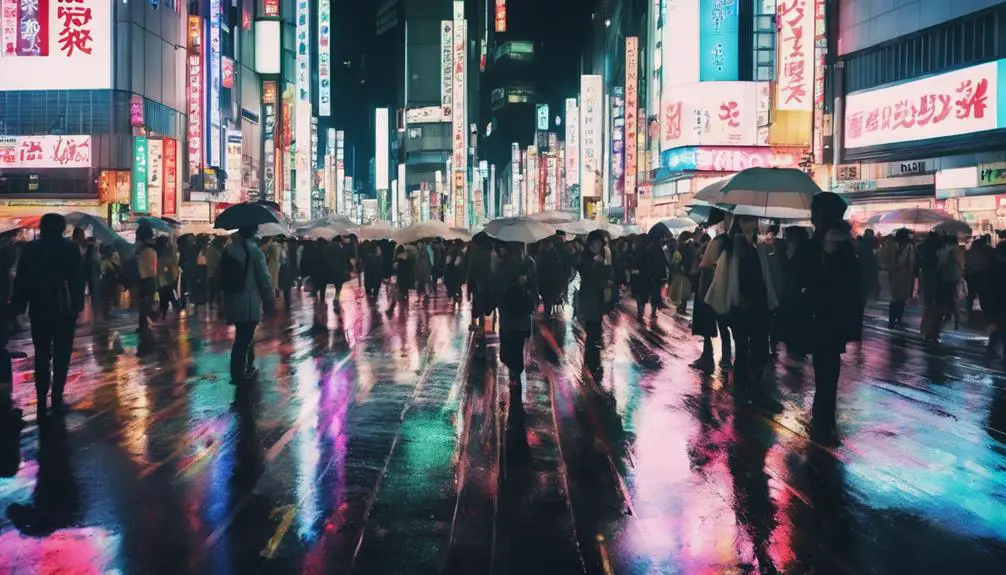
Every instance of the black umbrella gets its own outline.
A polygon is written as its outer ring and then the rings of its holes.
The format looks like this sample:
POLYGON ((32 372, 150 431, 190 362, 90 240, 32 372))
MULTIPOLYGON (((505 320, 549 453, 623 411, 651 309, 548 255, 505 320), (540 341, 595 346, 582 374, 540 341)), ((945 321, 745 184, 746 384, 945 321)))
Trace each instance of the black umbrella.
POLYGON ((671 231, 664 222, 657 222, 649 231, 647 235, 652 239, 662 239, 671 234, 671 231))
POLYGON ((264 203, 240 203, 227 208, 217 217, 214 223, 215 228, 228 230, 237 229, 249 226, 272 223, 284 225, 281 214, 264 203))

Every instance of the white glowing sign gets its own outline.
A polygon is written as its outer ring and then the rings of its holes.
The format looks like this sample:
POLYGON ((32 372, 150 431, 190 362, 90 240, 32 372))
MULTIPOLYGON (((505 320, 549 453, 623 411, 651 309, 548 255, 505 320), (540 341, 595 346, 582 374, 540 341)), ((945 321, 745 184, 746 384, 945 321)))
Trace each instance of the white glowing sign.
POLYGON ((335 168, 336 174, 336 200, 337 212, 341 214, 347 213, 352 200, 345 191, 345 135, 344 131, 340 130, 335 132, 336 138, 336 164, 335 168))
POLYGON ((0 136, 0 168, 25 168, 29 169, 46 168, 90 168, 92 164, 91 136, 81 135, 59 136, 51 135, 41 136, 0 136))
POLYGON ((295 85, 296 90, 295 123, 295 165, 296 173, 294 193, 294 220, 305 220, 309 218, 313 177, 313 162, 311 156, 312 119, 310 66, 311 60, 310 42, 311 28, 309 0, 296 0, 295 15, 295 45, 296 51, 295 64, 296 68, 295 85))
POLYGON ((1000 60, 889 87, 849 94, 846 98, 844 148, 852 148, 914 141, 980 132, 1006 127, 1006 118, 1000 119, 998 98, 1006 81, 1006 60, 1000 60))
POLYGON ((203 102, 203 80, 204 74, 202 44, 202 19, 197 16, 188 16, 188 78, 186 90, 186 97, 188 112, 187 127, 188 157, 189 175, 199 175, 202 169, 204 152, 203 139, 204 135, 203 124, 204 107, 203 102))
POLYGON ((209 61, 209 89, 210 127, 206 138, 209 149, 209 165, 216 167, 221 167, 221 135, 222 117, 220 96, 221 80, 221 0, 210 0, 209 31, 210 36, 209 61))
POLYGON ((330 0, 319 0, 318 19, 318 53, 319 109, 318 114, 322 117, 329 117, 331 113, 331 65, 330 61, 331 29, 330 25, 331 15, 331 9, 330 0))
MULTIPOLYGON (((454 27, 453 52, 453 79, 452 94, 453 98, 452 139, 452 165, 454 169, 454 186, 455 224, 460 227, 467 227, 467 215, 465 211, 466 199, 466 184, 468 164, 467 144, 466 85, 466 23, 462 20, 455 20, 454 27)), ((455 15, 459 11, 455 2, 455 15)))
POLYGON ((776 20, 778 27, 779 59, 776 98, 776 109, 784 111, 813 111, 814 71, 815 5, 815 0, 779 0, 776 9, 776 20))
POLYGON ((581 79, 580 134, 580 168, 581 198, 590 198, 599 197, 601 192, 597 185, 601 172, 602 151, 604 143, 603 132, 603 96, 602 77, 598 75, 582 75, 581 79))
POLYGON ((680 97, 667 103, 661 123, 661 151, 683 146, 704 145, 765 145, 759 139, 758 120, 759 100, 767 97, 766 88, 768 83, 746 82, 702 82, 674 91, 680 97))
POLYGON ((148 208, 147 214, 156 217, 160 217, 162 213, 163 180, 164 176, 163 171, 163 141, 158 139, 148 139, 147 156, 147 170, 146 174, 147 182, 148 208))
POLYGON ((580 166, 579 161, 580 157, 579 152, 579 111, 576 98, 567 98, 565 104, 565 157, 566 185, 571 186, 578 184, 580 180, 579 175, 580 166))
POLYGON ((108 89, 112 87, 112 1, 106 0, 0 0, 0 90, 55 90, 108 89))
POLYGON ((388 108, 378 108, 375 114, 375 190, 389 190, 389 112, 388 108))

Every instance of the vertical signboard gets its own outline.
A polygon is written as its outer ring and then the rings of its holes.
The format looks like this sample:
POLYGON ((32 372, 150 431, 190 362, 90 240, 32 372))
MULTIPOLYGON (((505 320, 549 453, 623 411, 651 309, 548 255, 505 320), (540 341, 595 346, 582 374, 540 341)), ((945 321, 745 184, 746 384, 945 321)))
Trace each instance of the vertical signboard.
POLYGON ((813 145, 812 149, 814 162, 818 164, 824 163, 824 138, 825 80, 824 76, 826 67, 827 47, 827 38, 825 8, 824 1, 815 2, 815 59, 814 76, 813 145))
POLYGON ((495 32, 502 33, 507 31, 507 9, 506 0, 495 0, 495 32))
POLYGON ((579 109, 576 98, 567 98, 565 104, 565 186, 571 189, 563 190, 562 209, 567 210, 576 208, 572 202, 572 186, 579 186, 580 178, 580 145, 579 130, 580 126, 579 109))
POLYGON ((777 75, 773 103, 776 111, 774 119, 769 128, 769 143, 775 145, 810 146, 812 142, 815 90, 815 17, 816 5, 823 0, 779 0, 776 6, 777 38, 777 75))
POLYGON ((321 117, 331 117, 331 65, 330 61, 331 29, 330 23, 331 17, 331 0, 319 0, 318 9, 318 78, 319 88, 318 101, 319 109, 317 114, 321 117))
POLYGON ((580 116, 580 198, 596 198, 600 196, 601 190, 598 184, 601 174, 602 147, 603 143, 603 100, 602 77, 598 75, 582 75, 581 79, 580 116))
POLYGON ((203 81, 202 22, 200 16, 188 16, 188 46, 187 69, 188 73, 186 94, 188 115, 187 122, 188 164, 188 172, 191 177, 200 174, 203 166, 204 151, 203 144, 203 81))
POLYGON ((210 0, 209 31, 209 108, 210 116, 209 127, 206 140, 209 151, 209 165, 216 167, 221 167, 221 130, 222 122, 221 99, 221 60, 222 56, 221 47, 221 0, 210 0))
POLYGON ((627 222, 629 217, 628 209, 635 206, 637 163, 638 100, 638 37, 627 37, 625 51, 625 101, 624 124, 624 181, 623 190, 624 204, 627 209, 625 216, 627 222))
POLYGON ((525 179, 527 183, 526 205, 524 207, 524 215, 530 215, 539 212, 539 179, 540 181, 538 150, 536 146, 530 145, 527 151, 527 162, 525 172, 525 179))
POLYGON ((163 177, 163 141, 159 139, 148 139, 147 144, 147 188, 148 208, 147 213, 154 217, 162 217, 162 202, 164 186, 163 177))
POLYGON ((453 100, 452 95, 454 74, 453 73, 453 61, 454 23, 451 21, 441 21, 441 101, 442 117, 447 118, 453 118, 453 100))
POLYGON ((375 160, 374 172, 375 178, 375 188, 380 198, 382 190, 386 192, 389 188, 389 112, 388 108, 378 108, 375 113, 375 152, 374 156, 375 160))
POLYGON ((270 18, 280 17, 280 0, 264 0, 264 16, 270 18))
POLYGON ((243 197, 241 176, 243 145, 243 136, 241 130, 228 130, 226 138, 225 171, 226 169, 226 187, 225 202, 232 203, 238 203, 247 199, 243 197))
POLYGON ((133 158, 132 177, 131 202, 131 210, 136 213, 147 214, 149 207, 149 199, 147 187, 148 155, 148 142, 145 136, 134 136, 133 143, 133 158))
POLYGON ((454 36, 452 45, 453 65, 452 96, 453 100, 452 129, 452 165, 455 173, 453 186, 455 211, 455 227, 468 227, 467 211, 466 206, 468 158, 467 149, 466 76, 467 57, 466 50, 466 22, 458 17, 460 4, 461 17, 463 14, 463 3, 455 2, 454 36))
POLYGON ((699 0, 667 0, 661 38, 662 76, 661 91, 665 96, 672 87, 695 83, 700 80, 700 19, 699 0))
POLYGON ((163 142, 163 162, 164 184, 162 208, 162 216, 177 217, 178 192, 177 161, 177 142, 172 139, 165 139, 163 142))
POLYGON ((617 85, 614 89, 614 95, 610 98, 611 106, 610 132, 611 138, 609 171, 612 181, 608 191, 608 205, 612 207, 622 207, 622 200, 624 157, 624 137, 625 133, 624 116, 624 88, 617 85))
POLYGON ((312 188, 312 173, 313 161, 311 157, 311 119, 312 115, 311 96, 311 54, 310 45, 311 33, 309 0, 296 0, 295 21, 296 74, 295 85, 296 89, 295 130, 295 166, 296 172, 293 204, 294 208, 293 216, 295 220, 305 220, 309 218, 312 188))
POLYGON ((699 0, 700 23, 699 68, 700 81, 736 81, 739 76, 738 54, 739 27, 738 0, 699 0))
POLYGON ((262 199, 269 201, 276 201, 276 195, 276 130, 277 86, 275 81, 264 81, 262 89, 263 97, 263 143, 262 164, 263 172, 262 199))
POLYGON ((536 129, 539 131, 547 131, 549 127, 549 108, 547 104, 538 104, 536 107, 536 129))
POLYGON ((337 213, 342 214, 348 213, 351 200, 345 192, 344 179, 345 181, 345 133, 341 129, 335 132, 336 147, 335 155, 336 165, 335 163, 336 176, 336 203, 337 213))
POLYGON ((519 205, 520 191, 520 169, 521 151, 517 142, 511 143, 511 173, 510 192, 508 200, 506 203, 512 206, 519 205))

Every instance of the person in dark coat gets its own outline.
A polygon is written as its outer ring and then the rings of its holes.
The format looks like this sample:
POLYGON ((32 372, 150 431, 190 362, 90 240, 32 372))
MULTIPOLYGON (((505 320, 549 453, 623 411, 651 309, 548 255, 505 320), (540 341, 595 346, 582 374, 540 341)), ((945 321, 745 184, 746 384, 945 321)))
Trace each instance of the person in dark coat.
POLYGON ((648 248, 646 236, 639 236, 635 238, 633 247, 628 257, 627 267, 628 269, 630 290, 637 306, 637 319, 642 322, 644 315, 646 303, 649 299, 652 286, 652 280, 650 276, 648 264, 648 248))
POLYGON ((595 231, 589 234, 587 238, 587 248, 583 251, 578 267, 581 280, 579 292, 579 307, 578 318, 584 326, 586 343, 585 348, 599 347, 601 340, 601 330, 602 322, 606 309, 604 292, 612 278, 612 268, 610 260, 605 257, 603 232, 595 231))
POLYGON ((224 313, 229 323, 235 325, 235 335, 230 358, 230 371, 232 379, 235 383, 242 383, 254 378, 257 373, 255 366, 254 337, 257 326, 262 321, 263 313, 270 314, 275 312, 275 294, 266 262, 266 258, 254 239, 258 226, 250 226, 240 229, 233 237, 233 241, 227 246, 225 255, 234 259, 239 263, 243 276, 239 282, 242 287, 239 292, 226 294, 223 300, 224 313))
POLYGON ((373 242, 365 245, 362 249, 364 253, 363 271, 366 294, 370 299, 375 300, 378 296, 381 284, 384 278, 383 269, 383 254, 379 242, 373 242))
POLYGON ((84 282, 81 253, 78 246, 62 237, 67 223, 63 216, 49 213, 43 216, 40 222, 40 238, 26 245, 20 257, 12 298, 12 311, 18 315, 27 309, 30 317, 32 341, 35 349, 35 370, 34 375, 39 414, 45 413, 50 388, 52 388, 51 408, 55 411, 63 410, 63 396, 71 358, 77 317, 84 307, 84 282))
POLYGON ((556 247, 553 238, 548 238, 542 242, 535 261, 536 267, 539 271, 538 278, 538 289, 543 305, 544 316, 551 316, 560 299, 560 292, 566 281, 565 272, 559 258, 559 251, 556 247))
POLYGON ((847 343, 859 340, 862 322, 862 287, 859 264, 849 224, 842 219, 847 206, 840 196, 829 192, 815 195, 812 204, 812 219, 815 229, 812 238, 803 245, 796 264, 802 290, 806 295, 805 320, 799 323, 805 328, 800 338, 809 345, 813 358, 816 389, 813 406, 813 426, 816 433, 830 434, 834 431, 841 358, 847 343))
POLYGON ((499 301, 500 335, 500 360, 508 367, 511 385, 519 385, 524 368, 524 357, 525 343, 530 335, 532 327, 532 316, 534 312, 539 287, 537 269, 534 260, 525 254, 523 244, 509 243, 500 248, 501 257, 496 274, 496 283, 501 293, 499 301))

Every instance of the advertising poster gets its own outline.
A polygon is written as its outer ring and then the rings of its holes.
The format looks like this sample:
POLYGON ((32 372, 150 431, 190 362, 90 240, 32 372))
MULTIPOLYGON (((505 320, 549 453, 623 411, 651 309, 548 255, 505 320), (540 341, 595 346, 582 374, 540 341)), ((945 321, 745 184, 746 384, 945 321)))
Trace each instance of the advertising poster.
POLYGON ((538 104, 536 107, 536 129, 540 131, 547 131, 549 127, 549 108, 547 104, 538 104))
POLYGON ((453 61, 454 23, 451 21, 441 21, 441 107, 443 117, 451 119, 453 115, 453 100, 452 96, 453 88, 453 61))
POLYGON ((624 147, 625 141, 624 104, 624 88, 617 85, 614 89, 614 95, 610 98, 611 106, 611 123, 610 164, 609 168, 612 179, 612 184, 608 192, 608 206, 613 207, 622 207, 622 191, 624 183, 624 147))
POLYGON ((0 91, 13 90, 95 90, 112 88, 112 54, 113 4, 108 0, 75 0, 71 3, 57 0, 0 0, 0 91))
POLYGON ((345 131, 339 130, 335 132, 335 150, 336 200, 336 205, 337 213, 342 214, 348 213, 350 202, 348 196, 345 192, 345 131))
POLYGON ((495 32, 502 33, 507 31, 507 7, 506 0, 494 0, 495 4, 495 32))
MULTIPOLYGON (((578 186, 580 181, 580 153, 579 130, 580 125, 579 110, 576 98, 568 98, 565 103, 565 183, 566 187, 578 186)), ((572 209, 571 198, 568 191, 564 191, 562 209, 572 209)))
POLYGON ((699 63, 700 81, 734 81, 739 78, 738 53, 739 41, 739 0, 699 0, 700 28, 699 63))
POLYGON ((204 155, 203 138, 203 79, 204 75, 202 45, 202 19, 197 16, 188 16, 188 33, 187 80, 186 95, 188 116, 187 123, 188 167, 190 176, 196 176, 200 174, 203 166, 204 155))
POLYGON ((177 214, 178 192, 177 153, 178 146, 176 141, 172 139, 165 139, 163 142, 163 161, 164 181, 162 211, 163 216, 175 217, 177 214))
POLYGON ((637 148, 638 114, 639 105, 638 98, 638 37, 627 37, 625 49, 625 101, 624 124, 624 175, 623 194, 625 207, 629 208, 635 205, 637 174, 637 148))
POLYGON ((147 187, 148 175, 148 142, 146 137, 142 136, 134 136, 133 143, 133 160, 132 175, 131 208, 134 213, 147 214, 149 207, 149 200, 147 187))
POLYGON ((666 114, 662 121, 661 150, 690 145, 763 145, 767 143, 759 139, 759 101, 765 83, 751 82, 703 82, 685 87, 678 91, 678 100, 669 102, 665 109, 666 114))
POLYGON ((243 136, 240 130, 228 130, 227 132, 225 169, 227 178, 225 187, 226 191, 223 201, 230 203, 238 203, 244 201, 241 176, 243 144, 243 136))
POLYGON ((602 147, 604 142, 603 131, 603 98, 602 77, 598 75, 582 75, 581 79, 580 116, 580 198, 592 198, 599 197, 601 193, 601 187, 599 183, 601 176, 602 147))
MULTIPOLYGON (((455 19, 453 45, 453 74, 452 97, 453 101, 452 134, 452 165, 455 172, 454 182, 455 206, 455 227, 468 227, 466 206, 468 158, 467 149, 467 120, 465 94, 467 57, 466 50, 466 24, 464 20, 455 19)), ((457 15, 460 2, 455 2, 455 15, 457 15)), ((463 15, 463 5, 461 11, 463 15)))
POLYGON ((163 171, 163 141, 159 139, 148 139, 147 144, 147 186, 148 208, 147 212, 150 216, 157 217, 162 217, 162 205, 164 188, 163 171))
POLYGON ((815 0, 779 0, 776 9, 776 19, 778 27, 779 62, 777 67, 779 72, 776 91, 776 109, 782 111, 800 111, 811 112, 813 104, 814 65, 814 45, 811 40, 815 33, 815 0))
POLYGON ((55 135, 42 135, 40 136, 0 136, 0 168, 90 168, 92 161, 92 136, 76 135, 59 136, 55 135))
POLYGON ((303 221, 309 219, 312 187, 311 128, 312 107, 311 102, 311 52, 310 48, 311 34, 309 0, 296 0, 295 19, 296 75, 295 80, 296 94, 294 146, 296 178, 294 183, 293 212, 293 219, 303 221))

